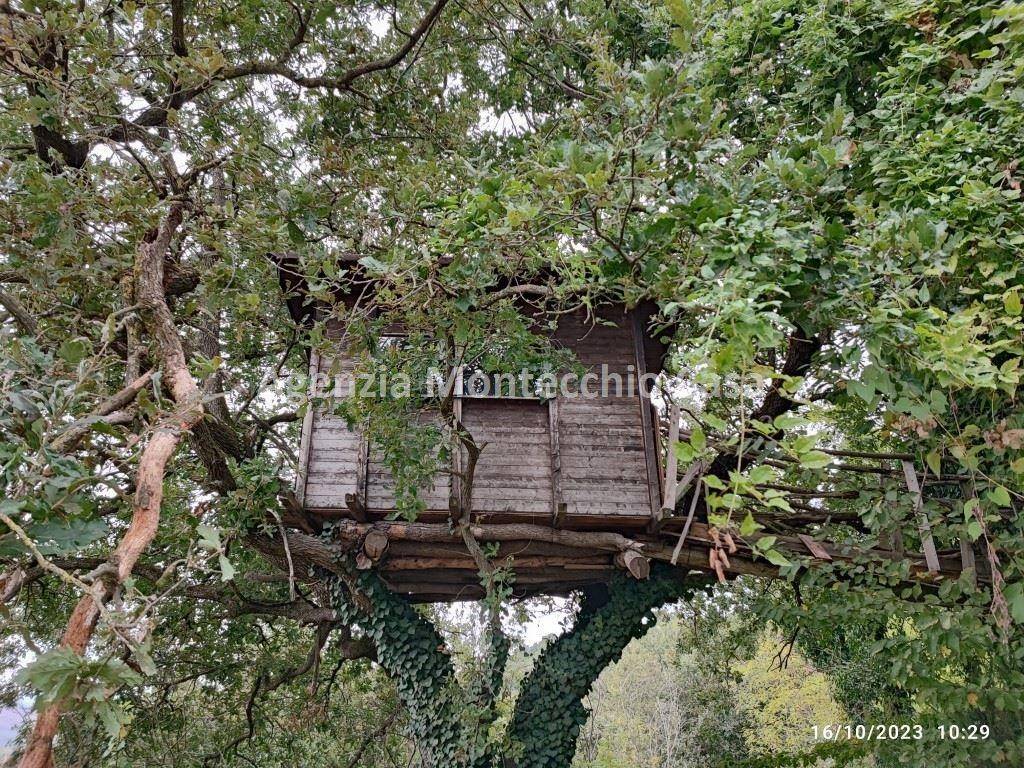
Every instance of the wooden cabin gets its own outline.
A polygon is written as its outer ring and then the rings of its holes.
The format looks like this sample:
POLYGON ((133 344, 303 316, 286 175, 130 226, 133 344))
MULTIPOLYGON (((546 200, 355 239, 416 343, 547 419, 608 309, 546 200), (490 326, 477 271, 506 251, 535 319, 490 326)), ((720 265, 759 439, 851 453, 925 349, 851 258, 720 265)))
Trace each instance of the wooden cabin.
MULTIPOLYGON (((492 391, 483 396, 463 385, 455 387, 456 411, 477 445, 484 445, 473 478, 472 521, 481 524, 525 523, 570 531, 640 532, 647 528, 661 509, 662 483, 657 416, 641 381, 642 374, 661 371, 665 348, 647 332, 652 307, 628 309, 621 305, 608 305, 597 311, 602 323, 580 311, 560 315, 552 338, 554 346, 571 351, 580 364, 609 383, 605 392, 592 385, 594 396, 510 397, 492 391)), ((348 427, 344 419, 323 408, 308 411, 302 429, 296 494, 304 509, 316 518, 350 518, 363 522, 395 517, 395 503, 391 473, 371 440, 348 427)), ((518 593, 561 593, 606 579, 617 564, 608 552, 571 549, 569 558, 560 558, 550 544, 526 541, 502 544, 499 556, 512 555, 518 593)), ((419 566, 433 557, 438 567, 430 573, 403 573, 382 562, 383 574, 394 587, 424 599, 444 600, 478 596, 478 571, 461 546, 434 546, 417 550, 419 566), (445 555, 463 557, 460 568, 452 568, 445 555)), ((460 480, 442 469, 432 487, 419 489, 425 508, 417 520, 430 524, 450 519, 450 500, 460 480)), ((342 346, 329 344, 311 353, 310 378, 351 376, 354 366, 342 346)), ((337 341, 345 330, 338 325, 328 326, 328 339, 337 341)))

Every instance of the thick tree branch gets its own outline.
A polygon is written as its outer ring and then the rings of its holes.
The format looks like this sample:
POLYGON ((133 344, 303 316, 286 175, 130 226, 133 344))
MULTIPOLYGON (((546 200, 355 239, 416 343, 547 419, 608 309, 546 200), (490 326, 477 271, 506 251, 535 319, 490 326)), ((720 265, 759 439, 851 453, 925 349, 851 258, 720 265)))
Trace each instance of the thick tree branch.
POLYGON ((351 87, 355 80, 372 73, 389 69, 400 64, 419 42, 430 30, 447 4, 449 0, 436 0, 417 26, 408 36, 402 46, 389 56, 369 61, 354 67, 339 75, 333 76, 305 76, 288 66, 285 57, 272 62, 248 62, 239 66, 223 70, 215 76, 214 80, 227 81, 257 75, 275 75, 283 77, 302 87, 345 90, 351 87))
POLYGON ((580 730, 589 715, 582 701, 601 672, 620 657, 623 650, 632 639, 643 636, 655 623, 654 609, 691 593, 696 584, 682 581, 677 573, 659 569, 650 580, 642 582, 620 578, 612 581, 605 603, 592 609, 585 602, 573 628, 545 649, 522 684, 508 731, 509 738, 519 755, 514 764, 517 768, 545 768, 552 765, 568 765, 572 762, 580 730))
MULTIPOLYGON (((142 454, 136 480, 132 520, 109 560, 114 578, 96 580, 90 593, 81 598, 68 622, 61 644, 80 655, 85 652, 100 614, 101 607, 115 590, 132 572, 139 557, 156 535, 159 521, 165 468, 183 435, 197 423, 203 414, 201 394, 187 367, 184 351, 163 292, 164 256, 183 218, 183 203, 174 202, 161 223, 137 249, 135 266, 136 298, 141 307, 146 326, 156 342, 164 376, 176 404, 175 413, 158 425, 142 454)), ((56 703, 39 714, 18 768, 49 768, 52 764, 52 745, 62 707, 56 703)))
POLYGON ((129 405, 152 380, 152 371, 138 377, 123 389, 101 402, 92 413, 70 425, 57 436, 50 445, 50 449, 58 453, 65 453, 74 449, 78 444, 88 433, 93 425, 129 405))
POLYGON ((18 299, 12 294, 0 289, 0 304, 7 312, 24 335, 29 336, 35 336, 38 329, 37 321, 18 299))
POLYGON ((171 0, 172 34, 172 49, 175 55, 180 57, 184 57, 188 55, 188 49, 185 36, 184 13, 184 0, 171 0))

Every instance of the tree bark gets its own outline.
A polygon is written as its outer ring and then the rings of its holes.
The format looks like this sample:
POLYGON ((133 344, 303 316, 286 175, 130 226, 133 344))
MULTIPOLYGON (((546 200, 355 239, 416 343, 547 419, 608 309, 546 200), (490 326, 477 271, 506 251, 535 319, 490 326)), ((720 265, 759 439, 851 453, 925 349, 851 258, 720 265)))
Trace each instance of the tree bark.
MULTIPOLYGON (((175 201, 161 224, 137 249, 135 266, 136 298, 141 307, 147 328, 157 344, 157 355, 177 408, 171 416, 158 425, 142 454, 137 475, 131 523, 109 560, 113 576, 97 578, 90 593, 81 598, 68 621, 61 644, 79 655, 84 654, 106 601, 131 573, 137 560, 157 534, 166 466, 184 434, 200 421, 203 414, 201 393, 188 370, 182 345, 163 291, 164 256, 183 217, 183 204, 175 201)), ((39 714, 18 768, 51 768, 53 764, 53 741, 58 729, 61 706, 57 703, 39 714)))

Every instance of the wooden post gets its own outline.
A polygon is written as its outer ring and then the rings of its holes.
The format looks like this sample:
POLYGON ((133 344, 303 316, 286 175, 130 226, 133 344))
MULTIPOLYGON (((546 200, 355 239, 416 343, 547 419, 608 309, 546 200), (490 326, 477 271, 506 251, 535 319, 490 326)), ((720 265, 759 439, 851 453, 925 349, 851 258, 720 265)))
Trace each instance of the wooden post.
POLYGON ((367 519, 366 512, 368 505, 368 472, 370 445, 367 434, 361 433, 358 447, 355 486, 355 491, 350 499, 346 495, 346 502, 352 512, 355 519, 362 522, 367 519))
POLYGON ((367 522, 369 518, 366 507, 358 493, 349 493, 345 495, 345 502, 354 520, 358 522, 367 522))
POLYGON ((634 342, 634 356, 638 387, 638 393, 643 431, 643 442, 649 490, 652 522, 656 520, 655 516, 660 507, 660 476, 654 441, 654 432, 653 405, 641 382, 646 370, 645 354, 643 342, 644 330, 638 313, 634 309, 630 313, 632 320, 632 331, 634 342))
POLYGON ((320 357, 316 350, 312 350, 310 356, 309 371, 310 383, 309 392, 310 400, 303 418, 298 459, 298 467, 296 479, 295 494, 298 504, 303 506, 307 480, 312 433, 314 428, 315 408, 312 398, 315 388, 316 377, 319 373, 320 357))
MULTIPOLYGON (((450 460, 451 468, 449 494, 449 512, 453 522, 461 514, 462 484, 461 474, 464 467, 462 442, 456 433, 452 447, 450 460)), ((454 424, 456 429, 461 428, 463 415, 463 401, 462 397, 463 377, 463 367, 460 365, 453 380, 452 403, 454 424)))
POLYGON ((970 571, 972 583, 977 586, 978 581, 976 563, 973 545, 968 532, 967 526, 963 526, 960 536, 960 547, 962 566, 964 572, 970 571))
POLYGON ((671 564, 676 565, 686 539, 694 519, 696 507, 701 494, 701 483, 703 476, 704 466, 702 462, 697 462, 692 466, 699 467, 699 474, 696 480, 686 521, 677 543, 671 555, 671 564))
POLYGON ((669 435, 665 455, 665 485, 661 509, 658 515, 659 521, 674 510, 677 484, 678 456, 676 448, 679 438, 679 428, 680 410, 678 404, 673 403, 670 410, 669 435))
POLYGON ((913 463, 907 460, 903 460, 902 465, 908 488, 915 498, 914 508, 919 520, 919 529, 922 540, 922 547, 929 572, 938 573, 940 569, 940 565, 929 522, 923 508, 923 494, 921 490, 913 463))
POLYGON ((563 502, 562 485, 562 470, 559 437, 559 399, 557 394, 548 401, 551 484, 551 502, 552 524, 556 527, 561 527, 565 522, 566 508, 563 502))
POLYGON ((671 502, 671 508, 674 510, 679 503, 692 482, 698 474, 703 474, 707 467, 704 461, 699 460, 691 463, 683 477, 677 484, 674 496, 671 502))
MULTIPOLYGON (((961 527, 959 538, 959 545, 961 557, 961 565, 964 572, 970 571, 970 577, 973 585, 977 587, 979 580, 977 563, 975 551, 975 542, 970 538, 969 527, 966 523, 961 527)), ((964 499, 970 499, 975 497, 970 487, 961 482, 960 487, 964 499)), ((982 558, 984 561, 984 554, 982 558)))

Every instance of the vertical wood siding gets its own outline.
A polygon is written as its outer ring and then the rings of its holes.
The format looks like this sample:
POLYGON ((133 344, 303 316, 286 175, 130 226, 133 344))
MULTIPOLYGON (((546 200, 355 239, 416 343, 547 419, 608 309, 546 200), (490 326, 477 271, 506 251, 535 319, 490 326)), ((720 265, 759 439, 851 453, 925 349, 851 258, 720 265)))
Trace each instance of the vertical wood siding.
POLYGON ((580 362, 600 373, 601 364, 607 365, 609 373, 619 373, 623 380, 623 389, 618 397, 613 389, 606 398, 563 398, 559 403, 559 443, 562 473, 562 493, 567 515, 598 515, 651 516, 651 507, 640 402, 635 393, 631 396, 626 385, 627 375, 636 376, 635 351, 630 320, 622 311, 610 311, 603 316, 615 326, 591 324, 580 314, 564 316, 554 337, 557 343, 574 351, 580 362))
MULTIPOLYGON (((330 414, 330 398, 325 406, 314 411, 310 427, 309 453, 307 458, 303 502, 307 508, 345 508, 345 494, 357 492, 357 471, 361 439, 358 433, 349 429, 344 419, 330 414)), ((325 355, 320 357, 319 372, 330 376, 333 382, 336 373, 343 395, 351 383, 353 374, 353 364, 350 358, 340 356, 332 358, 325 355)))
MULTIPOLYGON (((463 398, 462 421, 480 445, 486 443, 474 479, 474 513, 519 514, 551 520, 561 503, 568 517, 593 516, 650 517, 652 485, 657 485, 657 477, 651 478, 646 450, 653 451, 653 433, 646 436, 637 389, 637 350, 632 319, 620 309, 606 311, 604 317, 615 325, 592 324, 581 314, 563 316, 553 337, 556 344, 573 351, 581 363, 599 373, 602 363, 623 378, 622 392, 598 398, 561 397, 554 409, 540 401, 463 398), (559 476, 557 491, 552 489, 556 465, 559 476), (627 388, 627 376, 634 376, 633 393, 627 388), (552 440, 551 422, 557 423, 557 433, 552 440)), ((363 491, 356 487, 362 440, 341 419, 319 410, 310 419, 304 478, 299 477, 304 506, 311 509, 346 509, 345 495, 363 491)), ((364 503, 369 510, 380 513, 394 510, 393 479, 377 448, 369 446, 364 503)), ((447 472, 438 473, 433 487, 419 490, 428 510, 447 512, 452 480, 447 472)), ((343 385, 352 380, 352 360, 335 356, 336 362, 325 356, 318 365, 321 372, 339 371, 343 385)))
MULTIPOLYGON (((376 512, 387 512, 395 509, 394 479, 391 471, 384 461, 381 449, 371 444, 369 452, 368 472, 365 504, 369 510, 376 512)), ((451 474, 446 470, 435 474, 432 487, 418 488, 418 497, 425 505, 425 510, 436 511, 448 511, 449 501, 451 474)))

